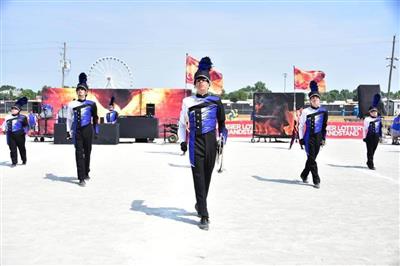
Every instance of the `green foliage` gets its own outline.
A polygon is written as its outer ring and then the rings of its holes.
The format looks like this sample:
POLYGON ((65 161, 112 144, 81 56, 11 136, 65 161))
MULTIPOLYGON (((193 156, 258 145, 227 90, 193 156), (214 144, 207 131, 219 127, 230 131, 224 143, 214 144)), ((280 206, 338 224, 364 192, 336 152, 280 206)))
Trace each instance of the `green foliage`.
POLYGON ((16 87, 9 85, 2 85, 0 88, 0 92, 9 91, 11 90, 12 91, 16 90, 16 87))
MULTIPOLYGON (((399 91, 393 92, 391 90, 389 97, 391 99, 400 99, 400 89, 399 91)), ((382 97, 387 97, 388 93, 387 95, 387 92, 382 92, 381 95, 382 93, 382 97)))
POLYGON ((222 98, 223 99, 228 99, 233 102, 242 101, 249 99, 252 99, 253 95, 253 93, 258 92, 271 92, 266 86, 266 84, 260 81, 259 81, 254 84, 254 86, 247 86, 238 90, 231 92, 227 94, 223 91, 222 98))
MULTIPOLYGON (((228 99, 233 102, 241 101, 243 100, 252 99, 253 93, 258 92, 267 92, 265 93, 271 92, 266 86, 266 84, 258 80, 253 86, 247 86, 232 92, 228 93, 227 94, 225 90, 220 98, 224 99, 228 99)), ((340 89, 333 89, 321 94, 321 100, 330 103, 337 101, 344 101, 350 99, 354 101, 358 101, 357 89, 353 90, 344 89, 338 90, 340 89)), ((390 93, 390 99, 400 99, 400 90, 398 91, 390 93)), ((387 93, 381 91, 382 97, 386 97, 387 93)))
POLYGON ((18 97, 22 97, 24 96, 28 98, 29 100, 33 100, 37 98, 36 97, 37 93, 36 93, 30 89, 24 89, 23 91, 22 89, 21 95, 18 97))
POLYGON ((34 90, 28 89, 18 89, 14 86, 8 85, 2 85, 0 88, 0 99, 9 100, 15 100, 18 98, 26 96, 29 100, 35 100, 37 95, 40 95, 41 91, 37 92, 32 91, 34 90))

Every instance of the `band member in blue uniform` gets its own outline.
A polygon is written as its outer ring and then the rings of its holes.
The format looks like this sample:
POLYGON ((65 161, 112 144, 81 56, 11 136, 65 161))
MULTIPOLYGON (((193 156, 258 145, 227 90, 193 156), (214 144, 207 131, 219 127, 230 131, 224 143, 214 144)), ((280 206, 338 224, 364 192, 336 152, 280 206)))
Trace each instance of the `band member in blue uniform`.
POLYGON ((16 167, 18 160, 17 147, 21 156, 22 164, 26 165, 27 160, 25 142, 25 136, 28 131, 28 120, 26 116, 21 114, 20 113, 22 106, 26 104, 29 100, 25 97, 21 97, 11 108, 11 114, 6 116, 2 126, 2 131, 6 134, 7 142, 9 146, 10 150, 10 155, 12 163, 11 167, 16 167))
POLYGON ((33 114, 33 110, 32 109, 28 115, 28 119, 29 129, 31 132, 32 133, 36 131, 38 119, 37 120, 37 116, 34 112, 33 114))
POLYGON ((307 156, 305 167, 300 176, 303 182, 307 183, 307 180, 310 170, 312 175, 315 188, 320 188, 320 179, 316 159, 320 149, 320 147, 325 145, 327 121, 328 121, 328 113, 326 109, 320 106, 320 95, 318 91, 318 84, 314 81, 310 81, 310 87, 311 91, 309 94, 310 106, 302 111, 299 122, 299 132, 300 144, 304 145, 307 156))
POLYGON ((392 137, 392 145, 396 145, 400 144, 399 142, 400 134, 400 112, 399 110, 396 116, 393 120, 392 124, 390 128, 390 133, 392 137))
POLYGON ((369 112, 368 116, 364 118, 363 140, 366 144, 367 148, 367 165, 370 170, 375 170, 375 168, 373 160, 374 154, 378 145, 378 144, 382 137, 382 118, 378 113, 378 109, 377 107, 380 101, 380 94, 375 94, 373 101, 372 106, 369 107, 369 112))
POLYGON ((197 91, 196 95, 184 98, 182 104, 182 109, 180 115, 178 134, 182 152, 186 152, 189 145, 189 154, 194 183, 196 199, 196 203, 195 207, 201 219, 199 225, 201 229, 208 230, 209 226, 209 215, 207 207, 207 198, 213 169, 215 164, 217 147, 217 129, 216 124, 218 124, 218 134, 226 143, 227 135, 227 130, 225 126, 225 114, 223 105, 219 97, 207 94, 211 83, 210 74, 209 74, 212 64, 210 58, 206 57, 199 62, 199 67, 194 76, 195 86, 197 91), (188 143, 186 139, 188 136, 188 143))
POLYGON ((114 110, 114 104, 115 98, 113 95, 110 100, 109 107, 109 112, 106 114, 105 119, 105 123, 109 123, 113 124, 117 122, 118 116, 118 112, 114 110))
POLYGON ((79 99, 71 101, 68 105, 66 117, 67 117, 67 134, 68 138, 72 138, 74 143, 78 178, 80 186, 86 186, 85 180, 90 179, 89 175, 90 169, 90 159, 92 144, 93 134, 95 134, 95 139, 98 133, 98 122, 97 107, 95 102, 86 99, 88 91, 88 87, 86 83, 87 77, 85 73, 81 73, 79 76, 79 83, 76 88, 77 98, 79 99))

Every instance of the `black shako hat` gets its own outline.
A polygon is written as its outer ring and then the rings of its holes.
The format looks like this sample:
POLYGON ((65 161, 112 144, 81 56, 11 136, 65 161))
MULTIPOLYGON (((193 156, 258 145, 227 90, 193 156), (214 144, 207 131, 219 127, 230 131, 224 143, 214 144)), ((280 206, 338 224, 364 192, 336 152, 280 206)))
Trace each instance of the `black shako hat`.
POLYGON ((82 88, 87 91, 88 89, 87 80, 87 76, 83 71, 81 74, 80 72, 79 78, 79 82, 76 89, 77 90, 81 88, 82 88))
POLYGON ((18 109, 16 110, 21 111, 22 105, 23 107, 26 103, 27 105, 28 100, 27 97, 21 97, 23 98, 19 98, 11 108, 12 109, 18 109))
POLYGON ((309 85, 309 86, 311 90, 308 95, 309 98, 313 98, 311 97, 316 96, 320 98, 321 98, 321 96, 318 90, 318 85, 316 81, 312 80, 309 85))
POLYGON ((114 106, 115 97, 113 95, 110 99, 109 106, 114 106))
POLYGON ((197 79, 203 78, 207 80, 210 85, 211 83, 210 72, 212 65, 211 59, 208 57, 204 57, 200 60, 199 64, 198 69, 195 73, 194 78, 195 83, 197 79))
POLYGON ((378 111, 378 105, 381 99, 381 98, 380 94, 376 93, 378 94, 375 94, 373 98, 372 105, 369 107, 368 111, 370 112, 374 111, 378 111))

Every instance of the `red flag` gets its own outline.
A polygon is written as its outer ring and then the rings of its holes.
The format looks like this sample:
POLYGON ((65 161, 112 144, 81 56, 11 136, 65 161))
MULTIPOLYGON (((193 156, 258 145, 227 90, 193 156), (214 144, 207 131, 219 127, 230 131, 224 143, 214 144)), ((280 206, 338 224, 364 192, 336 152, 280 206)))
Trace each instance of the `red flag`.
MULTIPOLYGON (((211 84, 209 91, 214 94, 221 95, 223 91, 223 77, 221 73, 216 71, 213 67, 210 72, 211 84)), ((188 55, 187 54, 186 61, 186 83, 189 84, 194 84, 194 75, 198 68, 199 61, 192 57, 188 55)))
POLYGON ((194 84, 194 75, 198 68, 199 61, 188 55, 186 57, 186 83, 189 84, 194 84))
POLYGON ((322 71, 305 71, 301 70, 298 68, 294 67, 294 83, 295 89, 308 90, 309 88, 309 83, 313 80, 317 82, 320 94, 326 91, 326 86, 324 78, 325 78, 325 73, 322 71))

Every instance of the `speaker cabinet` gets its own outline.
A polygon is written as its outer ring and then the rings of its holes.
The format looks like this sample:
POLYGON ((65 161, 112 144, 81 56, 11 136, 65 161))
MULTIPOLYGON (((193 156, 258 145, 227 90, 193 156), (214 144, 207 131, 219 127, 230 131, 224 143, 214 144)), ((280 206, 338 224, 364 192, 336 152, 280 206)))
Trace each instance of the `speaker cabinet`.
POLYGON ((115 123, 117 124, 102 124, 98 125, 99 129, 99 133, 96 140, 95 138, 93 141, 94 144, 98 144, 115 145, 119 143, 119 124, 115 123))
POLYGON ((54 125, 54 144, 72 144, 72 140, 67 138, 66 124, 64 123, 58 123, 54 125))
MULTIPOLYGON (((373 101, 374 95, 380 93, 380 85, 359 85, 357 88, 358 101, 359 107, 359 117, 362 118, 366 115, 368 114, 368 110, 371 105, 372 105, 373 101)), ((378 109, 381 115, 386 115, 386 111, 383 103, 382 100, 381 101, 378 105, 378 109)))
POLYGON ((147 104, 146 105, 146 116, 150 117, 154 117, 155 115, 155 104, 149 103, 147 104))

